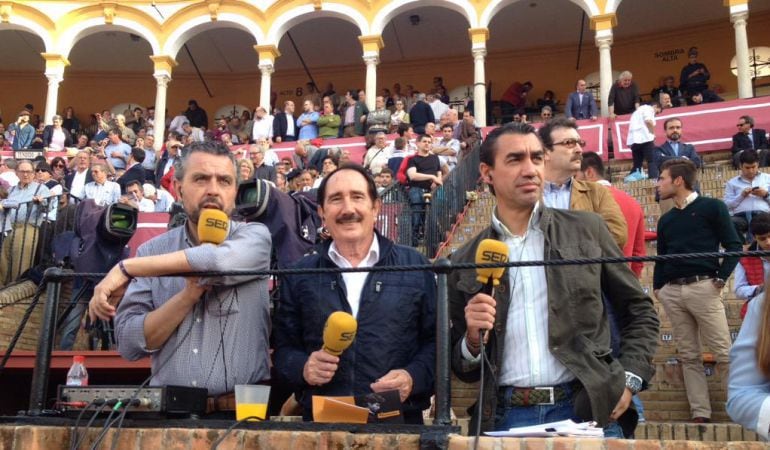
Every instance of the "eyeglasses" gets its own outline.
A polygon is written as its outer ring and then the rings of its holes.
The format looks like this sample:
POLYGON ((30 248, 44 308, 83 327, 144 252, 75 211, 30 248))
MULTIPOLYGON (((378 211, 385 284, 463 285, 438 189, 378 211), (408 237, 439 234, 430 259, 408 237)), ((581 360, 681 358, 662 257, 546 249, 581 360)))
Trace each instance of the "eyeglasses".
POLYGON ((36 169, 35 172, 38 173, 43 172, 47 172, 47 170, 43 169, 36 169))
POLYGON ((56 168, 63 168, 66 166, 63 164, 57 164, 52 167, 56 168))
POLYGON ((28 175, 34 173, 32 170, 16 170, 16 173, 24 175, 28 175))
POLYGON ((566 139, 559 142, 556 142, 552 145, 562 145, 568 148, 573 148, 577 145, 583 147, 587 144, 584 140, 580 139, 568 138, 570 139, 566 139))

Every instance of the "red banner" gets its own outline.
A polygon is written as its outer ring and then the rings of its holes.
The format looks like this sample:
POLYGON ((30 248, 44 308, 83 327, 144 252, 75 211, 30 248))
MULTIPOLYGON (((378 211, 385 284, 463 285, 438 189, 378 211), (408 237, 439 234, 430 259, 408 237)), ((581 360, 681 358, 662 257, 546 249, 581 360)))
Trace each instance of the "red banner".
MULTIPOLYGON (((596 121, 588 120, 583 120, 577 121, 578 129, 581 138, 587 142, 583 150, 585 152, 595 152, 600 155, 602 159, 606 161, 608 157, 606 131, 608 128, 608 119, 599 117, 596 121)), ((486 127, 482 128, 482 137, 485 139, 488 133, 497 127, 486 127)), ((543 125, 539 122, 530 124, 538 129, 543 125)))
MULTIPOLYGON (((352 137, 354 138, 323 139, 319 148, 330 148, 335 147, 346 150, 350 153, 350 161, 361 165, 367 150, 366 145, 366 141, 364 137, 352 137)), ((287 157, 292 157, 297 142, 283 142, 281 143, 273 144, 271 148, 277 155, 279 159, 287 157)), ((231 146, 233 152, 248 146, 244 145, 231 146)), ((394 134, 388 136, 389 145, 398 135, 394 134)))
POLYGON ((150 239, 163 233, 167 230, 169 219, 169 213, 155 213, 139 212, 138 219, 137 229, 128 244, 130 251, 130 257, 134 257, 139 246, 150 239))
MULTIPOLYGON (((766 128, 760 124, 770 124, 770 97, 761 97, 760 98, 746 99, 668 109, 656 117, 655 133, 656 137, 655 142, 659 145, 666 141, 663 125, 668 118, 677 117, 681 119, 683 123, 682 141, 694 145, 699 154, 716 151, 722 151, 730 149, 732 144, 732 136, 738 131, 736 126, 738 119, 741 115, 749 115, 753 117, 757 128, 766 128)), ((629 126, 630 114, 616 118, 612 126, 614 146, 614 159, 630 159, 632 155, 630 149, 626 144, 629 126)))

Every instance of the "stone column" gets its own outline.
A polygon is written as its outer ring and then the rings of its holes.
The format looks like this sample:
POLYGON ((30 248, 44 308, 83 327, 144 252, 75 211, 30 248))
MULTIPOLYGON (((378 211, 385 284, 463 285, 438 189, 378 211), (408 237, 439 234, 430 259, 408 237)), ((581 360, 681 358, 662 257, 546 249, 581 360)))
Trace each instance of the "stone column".
POLYGON ((738 98, 749 98, 753 97, 752 81, 748 40, 747 33, 747 20, 749 15, 748 4, 730 6, 730 19, 734 27, 735 37, 737 77, 738 85, 738 98))
POLYGON ((601 106, 601 114, 606 117, 609 113, 608 106, 608 100, 609 92, 614 81, 612 74, 611 46, 613 40, 611 34, 610 36, 596 37, 596 44, 599 49, 600 59, 600 97, 599 101, 601 106))
POLYGON ((470 28, 469 34, 472 44, 471 49, 474 61, 474 84, 473 89, 474 115, 478 126, 483 127, 487 125, 486 112, 487 112, 486 97, 485 58, 487 53, 486 46, 486 42, 489 38, 489 30, 486 28, 470 28))
POLYGON ((271 77, 274 72, 275 59, 281 55, 276 45, 255 45, 254 48, 257 52, 259 56, 259 67, 261 74, 260 94, 259 105, 267 110, 269 114, 273 114, 271 106, 276 106, 270 104, 271 96, 271 77))
POLYGON ((366 95, 366 103, 369 110, 375 110, 375 102, 377 95, 377 66, 380 62, 379 57, 379 52, 384 46, 381 35, 370 35, 368 36, 358 36, 363 48, 363 59, 366 65, 366 83, 365 87, 366 95))
POLYGON ((43 119, 45 124, 52 124, 52 117, 57 114, 58 96, 59 85, 63 80, 65 68, 69 65, 69 61, 61 55, 57 54, 43 53, 41 55, 44 59, 46 63, 45 75, 48 81, 48 85, 44 115, 43 119))
POLYGON ((156 80, 156 94, 155 107, 154 130, 154 149, 157 151, 161 149, 165 141, 165 127, 167 103, 167 90, 168 84, 171 80, 171 74, 173 69, 177 64, 175 60, 169 56, 160 55, 150 57, 154 64, 155 69, 153 75, 156 80))
POLYGON ((615 14, 607 14, 591 17, 591 28, 595 30, 595 43, 599 50, 600 92, 600 98, 597 99, 601 106, 601 115, 607 117, 609 112, 607 103, 610 89, 613 83, 611 51, 611 47, 613 42, 613 27, 617 25, 615 14))

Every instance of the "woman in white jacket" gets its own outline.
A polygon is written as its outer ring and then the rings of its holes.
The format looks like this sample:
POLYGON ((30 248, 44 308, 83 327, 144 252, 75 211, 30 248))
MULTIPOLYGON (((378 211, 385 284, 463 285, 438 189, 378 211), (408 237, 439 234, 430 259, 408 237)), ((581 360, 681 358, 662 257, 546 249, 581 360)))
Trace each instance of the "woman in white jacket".
POLYGON ((739 334, 730 352, 730 366, 727 411, 732 420, 748 429, 753 430, 766 441, 770 427, 770 304, 762 293, 751 301, 739 334))

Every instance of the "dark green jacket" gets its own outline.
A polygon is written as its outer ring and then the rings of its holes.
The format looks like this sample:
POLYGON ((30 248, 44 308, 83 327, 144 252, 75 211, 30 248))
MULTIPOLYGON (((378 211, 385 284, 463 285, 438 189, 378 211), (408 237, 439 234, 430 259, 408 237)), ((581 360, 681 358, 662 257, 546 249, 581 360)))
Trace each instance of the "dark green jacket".
MULTIPOLYGON (((361 122, 361 116, 366 116, 369 112, 368 108, 365 103, 361 101, 358 101, 351 107, 355 107, 354 111, 355 131, 357 136, 363 136, 365 132, 365 124, 361 122)), ((341 109, 340 115, 342 123, 340 127, 345 127, 344 120, 347 108, 352 106, 347 105, 341 109)))
MULTIPOLYGON (((651 300, 644 292, 627 264, 546 266, 546 278, 548 282, 549 346, 552 355, 571 371, 583 386, 574 397, 576 416, 586 420, 595 420, 603 427, 625 389, 625 371, 633 372, 648 383, 656 372, 651 360, 656 351, 659 322, 651 300), (620 355, 617 360, 611 355, 609 322, 602 298, 602 291, 607 295, 620 328, 620 355)), ((600 216, 593 213, 542 208, 540 225, 545 241, 544 260, 555 260, 622 256, 600 216)), ((480 378, 479 365, 466 362, 461 353, 462 339, 466 332, 464 309, 467 302, 483 286, 475 280, 475 270, 452 271, 449 276, 450 315, 452 323, 452 369, 460 380, 473 383, 480 378)), ((497 397, 498 384, 492 372, 497 373, 501 365, 510 297, 507 269, 495 293, 497 305, 495 328, 490 333, 486 351, 494 370, 486 370, 482 419, 482 430, 493 430, 497 397)), ((499 239, 491 226, 451 256, 453 262, 473 262, 479 241, 487 238, 499 239)), ((474 415, 471 426, 475 427, 476 406, 470 412, 474 415)))

